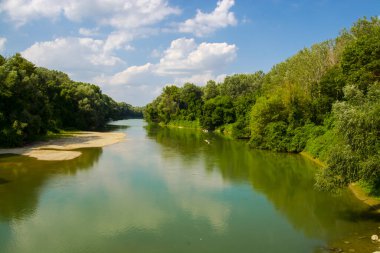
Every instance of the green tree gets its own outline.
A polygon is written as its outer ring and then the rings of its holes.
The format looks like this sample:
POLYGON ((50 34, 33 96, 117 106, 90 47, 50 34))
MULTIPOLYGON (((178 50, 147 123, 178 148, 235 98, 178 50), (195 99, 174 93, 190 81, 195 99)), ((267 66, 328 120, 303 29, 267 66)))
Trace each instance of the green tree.
POLYGON ((182 116, 184 120, 193 121, 200 117, 199 116, 201 112, 202 106, 202 92, 201 88, 200 88, 195 85, 190 83, 186 83, 180 90, 180 102, 181 116, 182 116))
POLYGON ((342 67, 343 73, 346 77, 348 83, 354 85, 366 93, 368 85, 376 81, 380 81, 380 22, 379 18, 373 18, 369 21, 365 19, 359 20, 351 29, 355 38, 351 44, 344 50, 342 62, 342 67))
POLYGON ((218 87, 215 81, 211 80, 209 80, 205 86, 203 90, 204 90, 203 95, 204 93, 203 98, 205 101, 211 99, 211 98, 215 98, 216 96, 220 95, 220 93, 218 89, 218 87))
POLYGON ((205 103, 203 108, 203 112, 200 118, 200 123, 202 128, 210 130, 213 130, 222 125, 234 122, 235 120, 235 113, 232 100, 230 97, 224 96, 218 96, 209 100, 205 103))
POLYGON ((107 96, 103 94, 98 86, 90 84, 74 82, 64 73, 36 67, 28 61, 22 58, 19 53, 7 59, 0 57, 0 146, 16 146, 33 140, 38 136, 46 134, 49 131, 57 131, 61 128, 90 129, 102 128, 111 118, 116 118, 125 115, 126 111, 132 111, 134 110, 124 104, 119 104, 107 96))
POLYGON ((334 130, 340 141, 334 149, 330 153, 328 160, 328 168, 323 172, 319 178, 318 185, 322 188, 330 190, 348 185, 350 183, 363 180, 369 183, 372 193, 379 194, 380 184, 380 119, 378 115, 380 115, 380 84, 376 82, 368 86, 368 93, 364 94, 361 90, 354 86, 348 86, 344 89, 346 101, 339 102, 335 104, 333 109, 335 121, 335 128, 334 130))
POLYGON ((259 90, 260 90, 265 75, 261 70, 253 74, 236 74, 232 76, 227 76, 223 82, 220 87, 220 91, 221 95, 228 96, 234 99, 240 96, 249 94, 253 94, 259 90))

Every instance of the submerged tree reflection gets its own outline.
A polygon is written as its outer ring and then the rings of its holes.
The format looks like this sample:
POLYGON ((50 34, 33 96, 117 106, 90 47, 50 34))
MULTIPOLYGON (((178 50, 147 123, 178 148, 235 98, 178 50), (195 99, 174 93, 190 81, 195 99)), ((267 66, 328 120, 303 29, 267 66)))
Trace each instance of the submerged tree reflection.
POLYGON ((64 161, 41 161, 31 158, 20 156, 0 156, 0 221, 3 220, 22 219, 34 213, 39 201, 39 196, 44 186, 54 177, 60 175, 75 175, 78 171, 92 168, 99 158, 102 153, 102 148, 94 148, 82 150, 82 155, 75 159, 64 161))

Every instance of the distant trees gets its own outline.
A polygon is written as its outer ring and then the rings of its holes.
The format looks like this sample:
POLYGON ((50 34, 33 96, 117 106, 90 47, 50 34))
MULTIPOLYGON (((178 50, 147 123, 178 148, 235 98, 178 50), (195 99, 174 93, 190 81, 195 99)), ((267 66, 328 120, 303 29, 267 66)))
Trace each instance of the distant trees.
POLYGON ((230 134, 237 138, 249 138, 250 134, 249 123, 249 113, 256 98, 259 95, 265 74, 261 71, 251 74, 238 74, 227 77, 224 82, 218 84, 212 80, 208 81, 206 85, 202 88, 190 83, 183 84, 183 87, 171 86, 164 87, 162 94, 156 98, 153 102, 147 105, 144 115, 148 122, 169 124, 172 121, 199 121, 199 125, 203 128, 210 130, 214 130, 219 127, 230 124, 231 132, 230 134))
POLYGON ((210 79, 202 89, 188 83, 182 88, 175 87, 177 96, 168 96, 165 88, 163 92, 157 99, 147 106, 145 117, 148 121, 167 124, 178 119, 198 122, 203 129, 218 130, 235 138, 250 138, 250 147, 289 152, 299 152, 305 150, 327 162, 328 166, 318 177, 317 185, 322 188, 331 190, 359 180, 366 182, 371 192, 380 194, 380 116, 380 90, 380 21, 377 17, 369 19, 360 19, 349 31, 345 30, 335 39, 320 43, 302 50, 282 63, 276 65, 266 74, 260 71, 253 74, 238 74, 226 77, 224 81, 218 84, 210 79))
POLYGON ((20 54, 17 54, 7 59, 2 56, 0 58, 0 146, 16 146, 32 140, 37 136, 46 134, 49 131, 56 131, 62 128, 89 129, 96 129, 102 127, 105 123, 111 119, 119 119, 130 116, 136 116, 134 109, 130 105, 123 103, 117 103, 109 97, 101 92, 100 88, 96 85, 72 81, 67 75, 61 72, 36 67, 26 59, 22 58, 20 54))

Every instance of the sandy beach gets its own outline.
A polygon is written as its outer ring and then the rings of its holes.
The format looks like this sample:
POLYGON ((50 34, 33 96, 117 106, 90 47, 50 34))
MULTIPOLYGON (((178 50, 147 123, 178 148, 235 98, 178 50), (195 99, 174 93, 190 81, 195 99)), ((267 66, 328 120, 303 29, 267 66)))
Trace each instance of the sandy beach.
POLYGON ((80 156, 81 152, 78 149, 84 148, 101 147, 117 143, 125 139, 125 134, 118 132, 86 132, 82 131, 80 132, 74 132, 68 137, 63 137, 58 139, 54 139, 44 142, 39 142, 19 148, 0 149, 0 154, 12 154, 23 155, 35 158, 39 160, 53 161, 70 160, 80 156))

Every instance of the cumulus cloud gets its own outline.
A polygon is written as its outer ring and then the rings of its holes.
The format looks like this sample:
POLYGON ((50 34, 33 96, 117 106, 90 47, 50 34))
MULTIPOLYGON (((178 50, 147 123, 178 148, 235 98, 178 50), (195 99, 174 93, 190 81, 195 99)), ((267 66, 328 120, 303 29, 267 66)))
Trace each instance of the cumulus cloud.
POLYGON ((90 38, 84 38, 71 37, 67 38, 58 38, 52 41, 38 42, 33 45, 21 53, 26 58, 39 66, 61 70, 72 74, 74 78, 85 79, 86 72, 89 76, 92 72, 93 75, 99 72, 115 66, 118 64, 123 63, 123 61, 106 50, 105 49, 105 42, 101 40, 97 40, 90 38))
POLYGON ((135 101, 137 96, 140 99, 135 102, 141 105, 151 101, 164 86, 168 84, 174 84, 181 85, 186 82, 191 82, 199 85, 203 85, 210 79, 218 81, 222 81, 226 75, 223 73, 224 69, 229 63, 235 59, 237 50, 236 46, 225 43, 203 43, 197 44, 194 39, 181 38, 171 42, 170 47, 166 49, 160 59, 157 63, 147 63, 143 65, 131 66, 122 71, 112 75, 101 75, 94 79, 95 83, 102 84, 112 97, 116 97, 123 96, 127 98, 127 101, 135 101), (144 91, 144 96, 141 95, 141 91, 144 91), (129 95, 132 93, 136 94, 133 96, 129 95))
POLYGON ((164 53, 157 64, 148 63, 138 66, 131 66, 126 69, 107 78, 101 79, 112 85, 128 84, 129 85, 138 84, 138 85, 151 83, 153 78, 155 82, 158 77, 163 77, 171 82, 185 80, 189 81, 191 80, 200 83, 206 80, 214 79, 218 78, 217 73, 223 70, 226 65, 235 59, 237 49, 235 45, 230 45, 226 43, 204 43, 198 44, 192 39, 181 38, 172 41, 170 46, 164 53))
POLYGON ((4 51, 5 50, 5 46, 7 39, 3 37, 0 37, 0 52, 4 51))
POLYGON ((126 49, 124 45, 134 36, 124 32, 115 32, 103 40, 90 38, 70 37, 35 43, 20 54, 37 65, 66 72, 75 80, 91 82, 100 85, 105 93, 119 100, 123 100, 133 104, 142 105, 152 100, 163 87, 168 84, 174 84, 181 85, 186 82, 192 82, 201 86, 211 79, 218 81, 223 80, 225 67, 236 58, 237 47, 233 44, 221 43, 196 43, 195 39, 181 38, 172 41, 167 49, 163 51, 159 59, 155 62, 150 62, 140 65, 130 66, 121 71, 115 73, 115 69, 123 68, 125 62, 114 54, 117 49, 126 49))
POLYGON ((96 28, 89 29, 85 28, 80 28, 79 30, 79 34, 87 37, 92 36, 93 36, 99 35, 99 29, 98 27, 96 28))
POLYGON ((221 82, 225 79, 226 75, 227 74, 223 74, 215 75, 211 72, 205 72, 205 73, 190 75, 192 76, 188 76, 176 78, 174 79, 174 83, 177 84, 192 83, 200 85, 203 85, 207 83, 208 82, 206 81, 213 80, 217 82, 221 82))
MULTIPOLYGON (((120 8, 119 11, 113 12, 113 15, 101 19, 101 23, 105 24, 110 25, 117 28, 134 28, 148 25, 156 23, 161 21, 165 18, 170 15, 177 15, 181 13, 180 9, 173 7, 169 6, 168 2, 164 0, 134 0, 132 1, 121 1, 122 6, 116 6, 116 8, 120 8)), ((103 2, 99 0, 97 1, 103 2)))
POLYGON ((230 8, 234 5, 234 0, 221 0, 217 2, 217 7, 210 13, 204 13, 200 10, 197 10, 197 14, 194 18, 186 20, 185 22, 179 24, 179 31, 185 33, 191 33, 197 36, 201 37, 212 33, 218 29, 237 24, 237 21, 233 12, 230 12, 230 8))
POLYGON ((62 10, 62 5, 57 3, 56 1, 46 0, 3 0, 0 4, 0 13, 6 13, 12 21, 16 23, 17 26, 22 25, 28 22, 29 20, 38 19, 42 17, 51 18, 57 18, 60 14, 62 10))
POLYGON ((58 2, 54 0, 3 0, 0 4, 0 12, 6 13, 9 18, 18 25, 23 25, 29 21, 44 18, 48 18, 53 19, 58 18, 62 15, 71 21, 78 22, 85 20, 92 20, 100 24, 113 26, 118 28, 135 27, 139 27, 152 24, 160 21, 170 15, 175 15, 180 13, 180 9, 170 6, 166 0, 131 0, 127 1, 119 0, 83 0, 79 1, 75 0, 62 0, 58 2))
POLYGON ((116 75, 113 75, 109 81, 109 83, 114 84, 128 84, 139 85, 143 85, 149 82, 152 79, 150 79, 154 65, 150 63, 147 63, 147 64, 139 66, 133 66, 129 67, 123 71, 115 74, 116 75))
POLYGON ((135 38, 135 35, 129 32, 123 31, 117 31, 110 34, 109 34, 105 42, 104 48, 106 51, 110 51, 118 49, 120 49, 126 45, 126 43, 130 42, 131 41, 135 38))
POLYGON ((237 49, 235 45, 230 45, 226 43, 202 43, 197 45, 193 39, 180 38, 171 42, 170 46, 164 53, 164 55, 157 66, 156 72, 161 75, 174 75, 174 76, 191 74, 210 71, 214 72, 223 68, 228 63, 235 59, 237 49))

